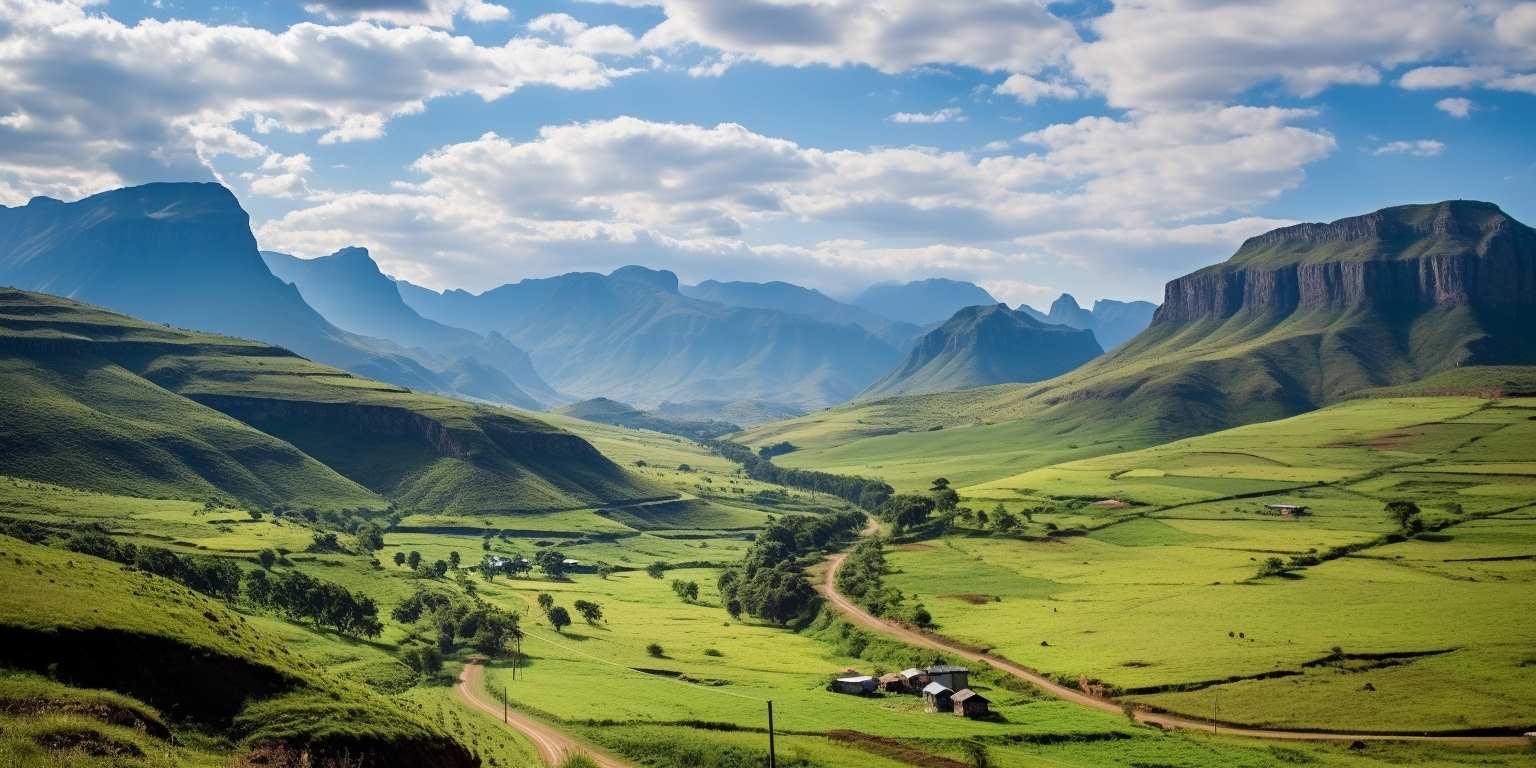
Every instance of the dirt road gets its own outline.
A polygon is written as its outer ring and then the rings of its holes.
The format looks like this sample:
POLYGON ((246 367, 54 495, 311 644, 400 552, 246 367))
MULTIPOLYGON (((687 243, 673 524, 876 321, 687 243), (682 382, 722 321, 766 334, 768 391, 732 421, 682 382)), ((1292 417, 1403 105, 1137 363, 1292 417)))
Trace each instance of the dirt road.
MULTIPOLYGON (((1026 681, 1059 698, 1072 703, 1110 713, 1122 714, 1122 704, 1114 700, 1089 694, 1060 684, 1033 670, 996 655, 969 650, 937 634, 921 631, 874 616, 837 591, 835 577, 846 556, 844 552, 829 556, 824 576, 816 588, 833 608, 855 624, 915 646, 937 650, 953 656, 988 665, 1019 679, 1026 681)), ((1521 746, 1529 744, 1529 740, 1521 736, 1465 736, 1422 734, 1357 734, 1234 727, 1182 716, 1154 712, 1136 711, 1136 719, 1141 722, 1158 724, 1166 728, 1209 732, 1264 739, 1300 741, 1430 741, 1471 746, 1521 746)))
MULTIPOLYGON (((540 757, 546 765, 557 766, 569 756, 584 754, 602 768, 633 768, 631 764, 605 754, 542 722, 509 709, 507 713, 507 725, 528 737, 536 747, 540 757)), ((465 665, 455 690, 464 703, 497 719, 502 719, 503 709, 500 703, 486 698, 480 683, 484 672, 483 663, 477 660, 465 665)))

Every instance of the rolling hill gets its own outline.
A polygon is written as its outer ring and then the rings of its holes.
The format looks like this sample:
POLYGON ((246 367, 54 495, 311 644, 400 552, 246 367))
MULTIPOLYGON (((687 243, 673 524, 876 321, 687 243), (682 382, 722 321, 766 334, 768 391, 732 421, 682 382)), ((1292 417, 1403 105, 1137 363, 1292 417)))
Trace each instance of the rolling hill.
POLYGON ((439 293, 401 282, 401 297, 426 318, 483 333, 498 332, 529 352, 536 366, 558 390, 582 397, 609 397, 644 407, 670 402, 759 400, 815 408, 847 400, 896 363, 900 353, 858 326, 829 323, 769 309, 727 306, 684 296, 673 273, 632 266, 608 274, 577 273, 507 284, 478 295, 459 290, 439 293))
POLYGON ((803 448, 785 463, 816 462, 836 471, 893 472, 892 462, 926 448, 935 462, 947 451, 974 451, 979 443, 1006 439, 1007 469, 1021 471, 1046 462, 1127 449, 1308 411, 1368 389, 1406 384, 1456 367, 1536 364, 1536 340, 1528 331, 1536 304, 1536 232, 1487 202, 1451 201, 1436 204, 1403 206, 1325 224, 1301 224, 1251 238, 1227 261, 1170 282, 1150 328, 1112 352, 1072 372, 1044 382, 861 403, 751 430, 743 439, 755 445, 787 440, 803 448), (945 426, 945 448, 920 432, 945 426))
POLYGON ((987 291, 972 283, 941 278, 934 278, 903 283, 883 283, 868 287, 850 303, 855 306, 892 320, 921 326, 942 322, 964 307, 997 304, 996 300, 987 291))
POLYGON ((903 364, 861 394, 859 399, 873 399, 902 395, 938 392, 1012 382, 1031 382, 1053 377, 1077 367, 1103 353, 1090 331, 1043 323, 1002 304, 962 308, 944 324, 919 339, 903 364))
POLYGON ((423 318, 401 299, 397 283, 382 274, 366 249, 351 246, 324 257, 307 260, 266 250, 260 254, 274 275, 297 286, 306 301, 328 319, 348 331, 391 341, 410 349, 413 356, 428 361, 452 385, 447 388, 454 393, 527 408, 538 408, 565 401, 537 374, 527 354, 495 332, 486 336, 423 318))
POLYGON ((392 503, 407 511, 518 512, 590 506, 665 495, 617 467, 580 438, 529 417, 408 390, 310 362, 284 349, 241 339, 177 330, 56 297, 7 289, 0 291, 0 365, 5 373, 0 424, 8 448, 0 456, 0 474, 122 494, 196 499, 225 498, 261 507, 382 508, 392 503))
POLYGON ((556 409, 555 413, 594 422, 677 435, 700 441, 715 439, 740 430, 740 426, 719 420, 697 420, 666 417, 606 398, 593 398, 556 409))

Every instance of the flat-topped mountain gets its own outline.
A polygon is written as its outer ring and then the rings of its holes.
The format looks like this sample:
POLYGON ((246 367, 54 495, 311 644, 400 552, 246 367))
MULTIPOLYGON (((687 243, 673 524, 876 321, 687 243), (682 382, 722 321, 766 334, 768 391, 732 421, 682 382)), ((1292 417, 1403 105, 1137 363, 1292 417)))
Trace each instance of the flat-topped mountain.
POLYGON ((365 248, 347 247, 325 257, 306 259, 269 251, 260 254, 274 275, 297 286, 307 302, 332 322, 349 331, 391 341, 411 349, 414 356, 430 361, 440 374, 453 380, 453 393, 534 409, 564 401, 536 372, 527 354, 498 334, 483 335, 426 319, 402 301, 398 284, 382 273, 365 248))
POLYGON ((996 300, 984 289, 972 283, 942 278, 934 278, 903 283, 884 283, 870 286, 852 301, 853 305, 889 319, 921 326, 942 322, 964 307, 997 304, 996 300))
POLYGON ((943 324, 917 341, 904 363, 859 396, 864 400, 900 395, 929 393, 1006 383, 1041 381, 1071 370, 1103 353, 1090 331, 1041 322, 1020 311, 1009 309, 1005 304, 965 307, 943 324))
POLYGON ((497 332, 529 352, 538 370, 560 391, 583 397, 605 396, 650 408, 664 401, 759 400, 816 408, 847 400, 896 363, 900 352, 857 325, 832 323, 776 310, 724 305, 688 297, 679 291, 675 274, 631 265, 608 274, 575 273, 508 284, 477 295, 459 289, 440 293, 401 282, 401 297, 421 314, 436 321, 484 333, 497 332))

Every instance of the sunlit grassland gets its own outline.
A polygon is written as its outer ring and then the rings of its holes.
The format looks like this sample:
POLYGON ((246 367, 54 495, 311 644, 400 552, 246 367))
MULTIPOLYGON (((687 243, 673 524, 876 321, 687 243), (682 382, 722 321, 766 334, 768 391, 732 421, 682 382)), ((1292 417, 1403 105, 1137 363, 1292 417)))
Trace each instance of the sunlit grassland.
MULTIPOLYGON (((957 536, 893 550, 890 583, 924 601, 943 632, 1061 677, 1103 681, 1148 705, 1247 724, 1343 730, 1459 730, 1529 727, 1536 718, 1536 621, 1526 609, 1536 593, 1536 478, 1518 471, 1536 451, 1536 427, 1526 403, 1463 397, 1355 401, 1284 421, 1248 426, 1143 450, 1078 461, 963 489, 969 503, 983 508, 1002 498, 1015 507, 1067 498, 1120 498, 1139 506, 1094 514, 1073 524, 1096 529, 1087 535, 1027 540, 957 536), (1382 539, 1394 527, 1381 510, 1388 499, 1413 499, 1429 524, 1452 526, 1395 544, 1382 539), (1325 560, 1284 577, 1256 578, 1259 564, 1268 557, 1310 556, 1325 560), (1313 514, 1292 520, 1267 512, 1265 503, 1307 504, 1313 514), (1278 467, 1287 482, 1268 495, 1254 485, 1274 479, 1278 467), (1333 548, 1368 547, 1336 559, 1333 548)), ((1039 534, 1042 523, 1066 520, 1046 513, 1027 530, 1039 534)))

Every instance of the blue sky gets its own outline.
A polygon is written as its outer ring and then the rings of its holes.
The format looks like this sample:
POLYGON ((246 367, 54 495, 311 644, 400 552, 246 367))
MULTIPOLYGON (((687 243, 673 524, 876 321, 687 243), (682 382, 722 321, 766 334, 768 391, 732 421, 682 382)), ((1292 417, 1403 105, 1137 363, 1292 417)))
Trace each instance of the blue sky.
POLYGON ((788 279, 844 297, 875 281, 940 276, 976 280, 1005 301, 1042 306, 1062 290, 1092 298, 1159 298, 1165 280, 1225 257, 1246 237, 1298 220, 1327 220, 1395 204, 1461 197, 1492 200, 1523 221, 1536 224, 1536 3, 1511 0, 1284 0, 1037 3, 1033 0, 982 0, 961 4, 780 0, 530 3, 483 0, 328 0, 242 4, 123 0, 81 6, 58 0, 6 0, 0 13, 0 139, 0 203, 16 205, 39 193, 69 200, 112 187, 155 180, 221 180, 240 196, 263 246, 313 257, 352 243, 370 248, 387 271, 435 287, 483 289, 518 278, 639 263, 676 270, 683 279, 788 279))

